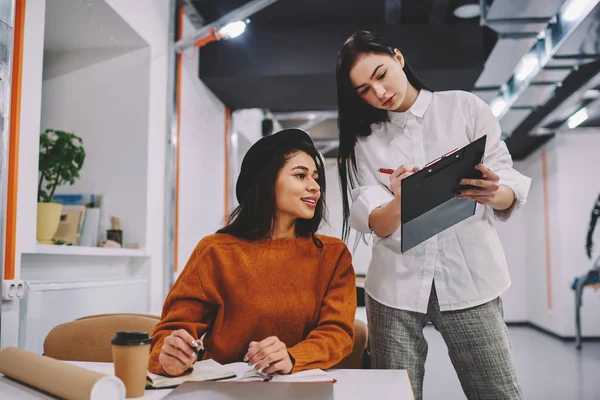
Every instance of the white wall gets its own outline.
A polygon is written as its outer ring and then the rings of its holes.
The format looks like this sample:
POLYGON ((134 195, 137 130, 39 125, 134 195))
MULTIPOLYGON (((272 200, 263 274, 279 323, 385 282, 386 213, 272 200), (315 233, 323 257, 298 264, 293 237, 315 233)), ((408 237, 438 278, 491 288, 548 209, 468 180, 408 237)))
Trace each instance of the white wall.
POLYGON ((559 234, 561 227, 558 223, 558 216, 561 211, 559 198, 561 193, 559 178, 558 151, 556 140, 552 140, 525 160, 523 164, 523 172, 532 178, 532 182, 525 214, 525 234, 527 246, 525 250, 527 291, 526 300, 528 319, 532 324, 564 336, 564 316, 561 310, 568 290, 565 285, 559 286, 557 277, 560 276, 562 262, 561 246, 559 234))
POLYGON ((171 93, 167 93, 169 60, 167 51, 169 38, 169 22, 170 18, 169 1, 163 0, 106 0, 114 9, 148 44, 150 48, 149 108, 148 129, 148 167, 146 171, 147 190, 146 203, 146 247, 152 261, 150 281, 151 292, 150 311, 154 313, 160 313, 165 294, 163 290, 164 242, 165 229, 164 224, 165 190, 165 164, 168 126, 167 115, 167 105, 172 99, 171 93))
POLYGON ((230 212, 239 205, 235 193, 236 182, 239 175, 242 161, 246 153, 252 145, 262 137, 262 121, 264 118, 264 112, 259 109, 240 109, 231 113, 231 135, 229 159, 229 194, 228 203, 230 212))
POLYGON ((244 136, 249 142, 253 143, 259 140, 262 136, 262 121, 264 118, 264 112, 259 109, 241 109, 235 111, 232 115, 233 129, 239 134, 244 136))
POLYGON ((110 216, 120 217, 124 243, 138 243, 144 247, 146 236, 146 207, 147 183, 146 179, 148 140, 149 50, 144 49, 123 55, 44 81, 42 95, 41 131, 51 129, 73 132, 81 137, 87 155, 78 180, 74 184, 59 187, 56 193, 92 193, 102 195, 104 213, 100 238, 105 237, 106 229, 110 229, 110 216))
MULTIPOLYGON (((600 190, 600 179, 596 173, 600 168, 600 160, 596 154, 600 146, 600 132, 594 133, 573 131, 561 133, 518 165, 521 171, 533 179, 528 200, 522 211, 524 234, 518 232, 519 225, 515 224, 501 233, 504 246, 512 253, 523 252, 524 260, 512 259, 515 265, 523 260, 526 278, 525 295, 522 304, 527 308, 527 321, 562 336, 571 337, 575 335, 575 312, 574 293, 570 288, 575 277, 585 274, 593 265, 585 254, 585 241, 592 208, 600 190)), ((584 336, 600 336, 600 317, 596 308, 600 300, 598 292, 586 289, 583 296, 582 323, 584 336)), ((596 232, 596 244, 600 237, 596 232)), ((515 269, 511 271, 514 277, 515 269)))
MULTIPOLYGON (((225 106, 205 85, 198 77, 198 59, 197 52, 190 48, 183 56, 181 92, 181 126, 179 142, 180 154, 178 248, 178 266, 181 271, 199 240, 203 237, 213 233, 222 226, 224 217, 225 189, 225 106)), ((191 24, 186 17, 184 23, 184 36, 194 30, 191 24)))
MULTIPOLYGON (((527 286, 526 276, 527 270, 527 264, 525 258, 525 252, 527 239, 525 235, 525 216, 529 207, 527 203, 523 208, 514 213, 508 221, 504 222, 496 221, 496 228, 503 246, 511 280, 511 287, 502 295, 502 299, 504 311, 504 319, 508 322, 523 322, 527 321, 527 309, 525 305, 527 286)), ((514 168, 523 173, 520 163, 515 163, 514 168)))
MULTIPOLYGON (((559 135, 557 139, 558 155, 559 190, 560 200, 558 216, 558 222, 560 229, 559 238, 561 255, 560 264, 562 273, 556 273, 555 282, 558 290, 563 293, 564 299, 561 305, 565 316, 563 323, 565 324, 564 331, 566 335, 571 336, 575 334, 574 294, 570 289, 574 277, 585 274, 591 267, 592 263, 585 254, 585 244, 592 209, 600 191, 600 177, 598 173, 600 169, 600 159, 597 154, 600 147, 600 130, 596 133, 584 133, 572 132, 559 135)), ((583 334, 590 336, 600 336, 600 314, 597 307, 600 303, 600 293, 587 289, 583 297, 582 320, 583 334)), ((595 257, 600 256, 600 234, 596 231, 595 240, 595 257)))

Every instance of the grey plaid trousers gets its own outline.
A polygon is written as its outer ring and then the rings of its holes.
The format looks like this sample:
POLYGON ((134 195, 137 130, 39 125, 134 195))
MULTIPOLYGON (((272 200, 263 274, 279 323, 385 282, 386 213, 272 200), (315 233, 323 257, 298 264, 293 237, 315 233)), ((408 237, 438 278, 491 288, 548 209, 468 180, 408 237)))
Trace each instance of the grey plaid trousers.
POLYGON ((407 369, 416 399, 421 400, 425 364, 428 346, 423 333, 423 329, 429 321, 441 334, 448 348, 450 358, 465 394, 469 400, 521 400, 523 395, 516 376, 506 324, 504 323, 502 305, 500 298, 469 309, 441 312, 439 306, 434 286, 433 285, 426 314, 396 309, 385 306, 366 295, 366 304, 369 332, 369 343, 373 368, 382 369, 407 369))

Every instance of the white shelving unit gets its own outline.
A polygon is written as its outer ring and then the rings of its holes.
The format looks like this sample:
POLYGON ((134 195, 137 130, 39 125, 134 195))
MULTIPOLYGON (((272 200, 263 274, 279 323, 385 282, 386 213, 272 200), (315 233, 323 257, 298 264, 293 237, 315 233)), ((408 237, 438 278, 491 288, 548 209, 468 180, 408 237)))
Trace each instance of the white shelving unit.
POLYGON ((148 257, 143 249, 117 248, 92 247, 78 246, 50 245, 37 244, 35 253, 29 253, 29 254, 52 255, 56 255, 67 256, 71 255, 78 256, 95 256, 118 257, 148 257))

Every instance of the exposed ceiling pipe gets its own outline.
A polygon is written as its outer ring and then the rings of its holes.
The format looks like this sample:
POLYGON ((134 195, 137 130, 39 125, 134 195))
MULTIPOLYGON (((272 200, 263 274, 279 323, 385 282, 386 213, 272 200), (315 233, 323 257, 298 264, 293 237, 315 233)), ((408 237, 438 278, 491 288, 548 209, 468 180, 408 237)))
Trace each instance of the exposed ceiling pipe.
MULTIPOLYGON (((585 19, 588 15, 598 4, 600 0, 569 0, 563 4, 555 16, 551 18, 546 28, 539 32, 536 42, 528 53, 518 63, 509 79, 502 85, 495 97, 489 103, 496 118, 501 119, 533 80, 548 63, 559 48, 565 41, 585 19)), ((486 3, 482 0, 481 4, 486 3)))
POLYGON ((520 17, 512 18, 501 18, 491 19, 487 18, 488 7, 487 4, 487 0, 479 0, 480 6, 480 26, 490 26, 496 24, 532 24, 545 23, 549 20, 544 17, 526 17, 522 18, 520 17))
POLYGON ((294 112, 276 112, 272 115, 277 119, 281 121, 290 120, 299 120, 306 119, 310 120, 322 117, 326 119, 337 119, 337 111, 296 111, 294 112))
POLYGON ((198 12, 194 5, 192 4, 191 0, 182 0, 182 4, 184 8, 184 13, 188 18, 194 27, 195 29, 199 29, 204 26, 205 22, 202 16, 198 12))
POLYGON ((532 113, 512 132, 512 136, 536 135, 548 133, 560 128, 574 112, 583 107, 594 109, 598 106, 598 100, 600 93, 595 93, 595 89, 600 85, 600 61, 595 61, 581 66, 576 72, 568 76, 562 83, 561 87, 557 89, 552 97, 543 105, 537 110, 532 113))

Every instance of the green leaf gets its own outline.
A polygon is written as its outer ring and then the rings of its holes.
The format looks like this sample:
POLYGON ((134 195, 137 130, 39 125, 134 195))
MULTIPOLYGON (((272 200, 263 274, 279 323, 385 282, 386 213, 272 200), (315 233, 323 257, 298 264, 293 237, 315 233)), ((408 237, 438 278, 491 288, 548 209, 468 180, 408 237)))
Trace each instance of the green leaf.
POLYGON ((86 154, 83 146, 83 142, 81 138, 73 133, 57 130, 48 129, 40 135, 39 163, 40 181, 38 187, 38 201, 51 202, 56 188, 65 184, 74 184, 76 180, 80 177, 79 172, 84 164, 86 154))

